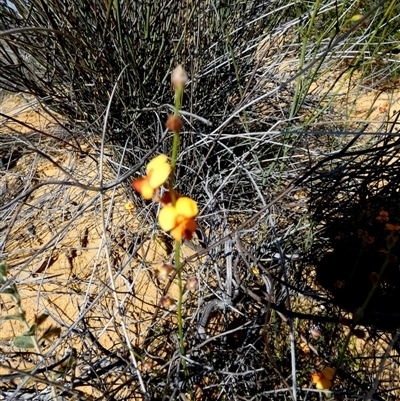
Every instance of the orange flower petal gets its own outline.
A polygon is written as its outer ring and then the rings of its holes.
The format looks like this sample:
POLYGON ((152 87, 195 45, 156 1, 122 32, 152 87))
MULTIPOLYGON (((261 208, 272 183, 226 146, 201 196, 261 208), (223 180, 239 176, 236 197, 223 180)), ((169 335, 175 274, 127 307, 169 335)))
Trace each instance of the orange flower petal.
POLYGON ((159 224, 162 230, 167 231, 169 231, 175 228, 177 224, 176 219, 177 221, 177 212, 175 208, 171 205, 165 205, 161 210, 158 217, 159 224))
POLYGON ((322 372, 317 372, 319 373, 315 373, 311 375, 313 383, 315 384, 319 382, 320 380, 324 378, 322 372))
POLYGON ((386 226, 387 229, 391 231, 396 231, 400 230, 400 224, 393 224, 387 223, 386 226))
POLYGON ((148 200, 152 199, 154 192, 154 190, 149 183, 149 181, 148 177, 144 177, 133 181, 132 183, 132 187, 142 195, 144 199, 148 200))

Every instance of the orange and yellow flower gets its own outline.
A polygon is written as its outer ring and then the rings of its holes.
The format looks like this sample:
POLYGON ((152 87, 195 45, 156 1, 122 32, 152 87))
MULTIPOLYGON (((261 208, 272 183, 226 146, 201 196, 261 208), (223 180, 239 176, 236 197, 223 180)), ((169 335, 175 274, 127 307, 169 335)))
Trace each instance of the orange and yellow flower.
POLYGON ((135 180, 132 183, 132 187, 142 195, 144 199, 149 200, 154 196, 155 191, 165 183, 169 176, 171 171, 171 167, 168 162, 168 156, 161 154, 151 160, 148 164, 146 168, 146 176, 135 180))
POLYGON ((135 207, 133 203, 132 202, 128 202, 125 204, 125 208, 127 212, 131 214, 133 211, 135 207))
POLYGON ((326 367, 320 372, 319 372, 312 374, 312 380, 315 385, 316 383, 316 388, 320 390, 329 390, 332 385, 332 380, 334 379, 335 373, 334 369, 330 367, 326 367))
POLYGON ((387 222, 386 227, 389 231, 399 231, 400 229, 400 224, 394 224, 388 223, 387 222))
POLYGON ((158 220, 161 228, 165 231, 170 231, 171 235, 176 241, 180 241, 184 238, 190 240, 198 225, 194 219, 198 213, 198 207, 196 202, 192 199, 188 197, 180 197, 176 200, 175 205, 170 204, 163 207, 159 214, 158 220))
POLYGON ((387 211, 383 210, 382 209, 379 213, 378 217, 376 217, 376 220, 381 221, 379 222, 384 222, 389 221, 389 213, 387 211))

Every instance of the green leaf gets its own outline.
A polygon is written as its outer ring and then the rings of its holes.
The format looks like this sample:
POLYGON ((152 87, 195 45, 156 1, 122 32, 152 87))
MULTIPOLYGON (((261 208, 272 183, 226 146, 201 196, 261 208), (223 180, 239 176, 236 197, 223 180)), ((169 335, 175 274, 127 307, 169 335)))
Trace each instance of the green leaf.
POLYGON ((1 262, 0 265, 0 284, 4 284, 6 282, 7 278, 7 273, 6 264, 3 262, 1 262))
POLYGON ((15 320, 22 321, 23 319, 21 315, 7 315, 2 317, 1 316, 1 320, 15 320))
POLYGON ((13 342, 15 347, 20 348, 28 349, 30 348, 34 348, 34 341, 33 336, 27 336, 23 335, 25 336, 17 336, 15 337, 13 342))
POLYGON ((350 20, 352 22, 357 22, 363 18, 364 18, 364 16, 360 14, 357 14, 353 16, 350 20))
POLYGON ((3 289, 2 292, 2 293, 7 294, 11 296, 13 301, 14 302, 19 305, 21 302, 21 298, 17 289, 17 288, 16 284, 10 284, 10 285, 3 289))
POLYGON ((37 324, 36 323, 34 324, 30 327, 29 331, 26 332, 22 335, 27 336, 33 336, 36 332, 37 328, 37 324))
POLYGON ((4 288, 1 292, 5 294, 8 294, 14 296, 15 294, 15 290, 11 287, 7 287, 5 288, 4 288))

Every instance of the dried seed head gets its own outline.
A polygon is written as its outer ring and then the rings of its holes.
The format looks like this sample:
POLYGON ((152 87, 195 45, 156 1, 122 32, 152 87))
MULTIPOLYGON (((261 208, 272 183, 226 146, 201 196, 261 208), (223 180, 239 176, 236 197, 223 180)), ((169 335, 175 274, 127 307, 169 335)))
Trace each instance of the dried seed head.
POLYGON ((161 297, 160 301, 160 305, 164 308, 168 309, 175 305, 175 300, 174 300, 170 297, 167 295, 162 297, 161 297))
POLYGON ((199 282, 197 278, 196 277, 192 277, 188 279, 185 285, 186 290, 190 290, 193 291, 197 289, 199 284, 199 282))
POLYGON ((171 264, 167 263, 162 263, 155 266, 154 269, 156 277, 161 280, 166 280, 174 269, 174 268, 171 264))

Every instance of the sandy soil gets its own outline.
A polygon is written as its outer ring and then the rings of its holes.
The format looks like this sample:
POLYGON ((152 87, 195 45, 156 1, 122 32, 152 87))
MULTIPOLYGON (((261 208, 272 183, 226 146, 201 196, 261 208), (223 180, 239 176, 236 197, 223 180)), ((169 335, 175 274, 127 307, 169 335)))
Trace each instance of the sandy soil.
MULTIPOLYGON (((154 235, 153 225, 143 223, 143 217, 127 212, 125 205, 128 200, 124 191, 120 186, 101 197, 98 192, 88 191, 72 186, 46 185, 33 192, 23 204, 11 204, 2 223, 0 241, 3 245, 3 257, 7 262, 9 278, 15 278, 22 301, 22 307, 31 326, 42 313, 50 316, 38 327, 37 335, 42 353, 50 353, 52 362, 61 358, 73 349, 79 354, 103 347, 111 352, 124 353, 124 344, 126 337, 121 328, 123 324, 131 344, 139 349, 143 339, 154 322, 153 318, 161 297, 165 283, 155 279, 153 271, 155 265, 167 260, 162 239, 154 235), (82 330, 82 321, 93 336, 91 340, 82 336, 74 335, 73 329, 82 330)), ((55 140, 42 135, 25 126, 3 120, 1 129, 3 134, 11 132, 22 140, 29 140, 31 144, 40 144, 57 164, 72 174, 78 181, 92 185, 98 185, 99 165, 96 158, 76 152, 68 151, 55 140)), ((0 187, 6 191, 13 188, 7 201, 33 185, 44 182, 69 180, 61 169, 50 161, 33 152, 25 152, 18 159, 16 164, 0 174, 0 187)), ((36 358, 17 353, 12 340, 26 331, 22 323, 14 320, 2 320, 0 324, 0 349, 5 356, 0 364, 0 374, 9 374, 13 371, 5 366, 23 370, 30 370, 37 364, 36 358)), ((16 98, 8 98, 1 105, 1 111, 50 134, 57 128, 55 122, 45 117, 32 106, 32 101, 16 98)), ((2 294, 0 314, 4 316, 18 313, 9 296, 2 294)), ((106 183, 115 180, 115 174, 106 165, 103 172, 106 183)), ((94 388, 82 387, 78 389, 88 395, 101 396, 94 388)), ((176 299, 177 289, 175 284, 169 289, 169 295, 176 299)), ((76 377, 82 373, 82 363, 75 373, 76 377)), ((90 150, 89 144, 81 144, 82 149, 90 150)), ((113 381, 112 372, 106 380, 113 381)))

